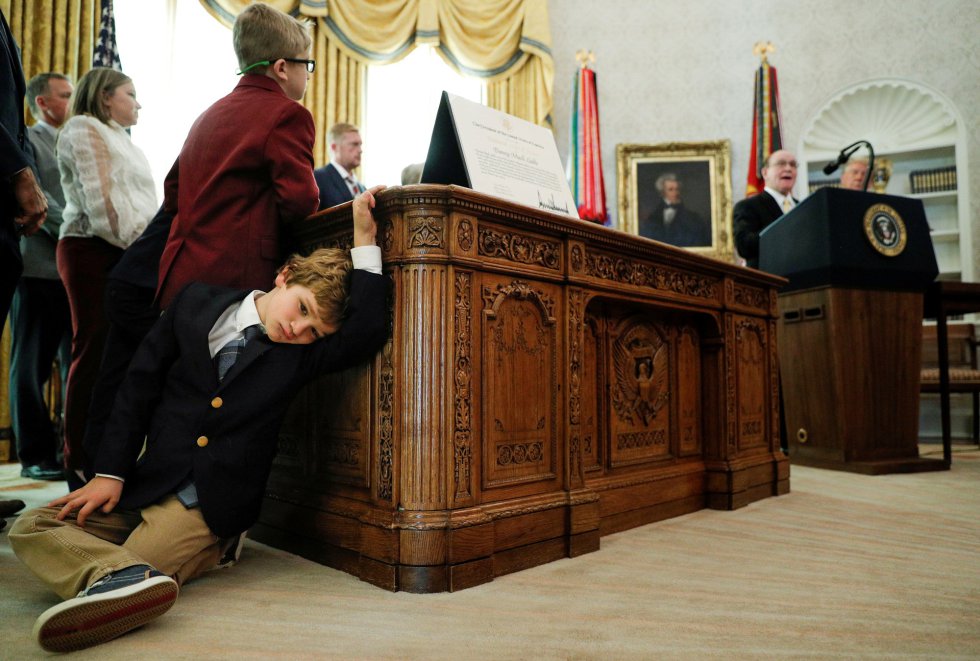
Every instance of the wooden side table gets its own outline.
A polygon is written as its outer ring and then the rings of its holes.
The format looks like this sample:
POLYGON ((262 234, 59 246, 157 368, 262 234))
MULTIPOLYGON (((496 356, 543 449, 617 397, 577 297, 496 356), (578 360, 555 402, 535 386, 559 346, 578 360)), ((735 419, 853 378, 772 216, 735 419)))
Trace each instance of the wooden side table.
POLYGON ((943 461, 948 468, 951 463, 950 381, 949 375, 947 316, 980 312, 980 283, 944 281, 937 281, 932 283, 926 291, 924 302, 924 318, 936 318, 939 371, 941 418, 943 453, 943 461))

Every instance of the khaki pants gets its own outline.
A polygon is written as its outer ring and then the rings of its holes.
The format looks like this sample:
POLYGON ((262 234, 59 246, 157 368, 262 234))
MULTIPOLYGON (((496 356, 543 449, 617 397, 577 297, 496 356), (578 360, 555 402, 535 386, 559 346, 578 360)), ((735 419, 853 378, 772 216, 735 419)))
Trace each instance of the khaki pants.
POLYGON ((221 544, 205 523, 199 508, 186 509, 174 495, 139 511, 114 511, 108 515, 97 511, 90 514, 84 527, 77 526, 74 513, 61 522, 55 518, 61 508, 43 507, 26 512, 16 520, 9 532, 10 544, 16 555, 44 582, 63 599, 74 597, 104 575, 134 565, 146 564, 172 577, 181 585, 216 565, 221 556, 221 544))

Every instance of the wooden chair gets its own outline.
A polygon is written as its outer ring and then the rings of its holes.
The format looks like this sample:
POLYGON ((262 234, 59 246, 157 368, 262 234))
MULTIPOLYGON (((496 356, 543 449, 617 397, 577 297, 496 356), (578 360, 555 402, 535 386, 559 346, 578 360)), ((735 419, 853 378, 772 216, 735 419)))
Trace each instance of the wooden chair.
MULTIPOLYGON (((978 345, 980 341, 976 338, 973 325, 968 323, 955 323, 948 326, 949 393, 971 393, 973 406, 972 425, 972 440, 980 444, 980 365, 978 365, 978 345)), ((924 393, 940 393, 940 373, 938 357, 937 327, 933 325, 923 326, 923 368, 921 372, 920 391, 924 393)))

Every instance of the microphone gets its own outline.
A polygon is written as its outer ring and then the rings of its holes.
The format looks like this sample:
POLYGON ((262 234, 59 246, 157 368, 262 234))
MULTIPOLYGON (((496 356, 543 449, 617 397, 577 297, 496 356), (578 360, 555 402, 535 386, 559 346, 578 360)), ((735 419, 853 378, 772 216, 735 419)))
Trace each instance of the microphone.
POLYGON ((842 149, 836 160, 828 163, 823 168, 824 175, 829 175, 833 173, 853 155, 864 141, 859 141, 842 149))

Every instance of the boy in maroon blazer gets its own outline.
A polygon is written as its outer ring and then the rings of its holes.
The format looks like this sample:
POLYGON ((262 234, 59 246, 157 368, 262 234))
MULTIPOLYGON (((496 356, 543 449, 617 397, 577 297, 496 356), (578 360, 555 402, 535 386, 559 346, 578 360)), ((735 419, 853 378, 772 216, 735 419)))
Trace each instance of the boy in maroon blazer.
POLYGON ((353 201, 353 249, 319 249, 308 257, 292 257, 274 278, 274 287, 267 293, 192 283, 178 294, 140 345, 121 388, 93 463, 94 477, 82 487, 18 518, 8 535, 15 554, 64 601, 43 612, 34 625, 35 640, 47 651, 66 652, 106 642, 163 614, 176 602, 180 585, 215 566, 222 553, 222 540, 246 531, 257 519, 278 443, 278 429, 296 392, 319 374, 345 369, 372 356, 387 337, 387 280, 381 273, 381 250, 375 245, 376 227, 371 211, 380 185, 361 194, 353 201))
POLYGON ((243 77, 233 91, 210 107, 194 123, 167 181, 165 207, 178 209, 159 265, 157 298, 161 309, 166 308, 184 285, 193 280, 236 288, 260 288, 268 285, 284 257, 280 239, 281 224, 310 215, 317 210, 319 194, 313 173, 314 122, 309 112, 300 103, 315 62, 309 58, 311 39, 306 26, 287 14, 261 3, 254 3, 241 12, 233 25, 233 43, 243 77))

